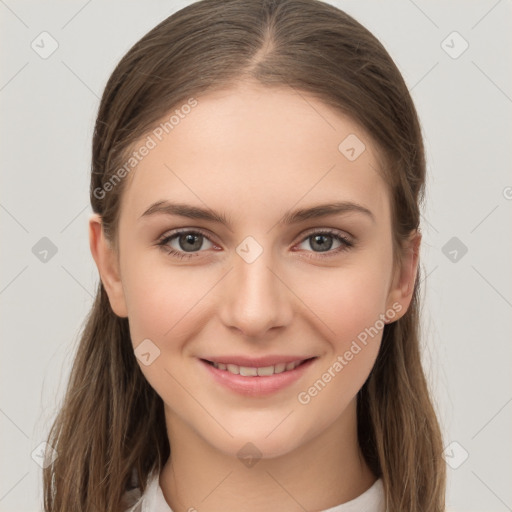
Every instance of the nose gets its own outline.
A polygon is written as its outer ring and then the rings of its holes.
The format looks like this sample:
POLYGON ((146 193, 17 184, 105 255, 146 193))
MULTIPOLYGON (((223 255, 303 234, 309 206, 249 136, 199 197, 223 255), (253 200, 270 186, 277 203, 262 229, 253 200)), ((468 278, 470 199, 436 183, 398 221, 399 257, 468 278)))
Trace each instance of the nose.
POLYGON ((277 327, 283 327, 289 324, 293 316, 293 294, 287 285, 285 276, 282 276, 278 266, 270 251, 265 250, 252 262, 234 254, 233 263, 234 268, 225 279, 219 306, 219 315, 226 328, 239 330, 245 337, 252 339, 260 339, 268 336, 267 332, 272 329, 278 331, 277 327))

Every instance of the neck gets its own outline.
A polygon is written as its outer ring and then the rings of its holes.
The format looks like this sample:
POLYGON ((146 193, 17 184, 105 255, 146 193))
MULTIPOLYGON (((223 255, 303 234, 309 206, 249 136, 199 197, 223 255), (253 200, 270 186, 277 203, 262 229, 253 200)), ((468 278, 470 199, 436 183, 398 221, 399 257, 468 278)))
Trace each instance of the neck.
POLYGON ((376 480, 360 451, 357 438, 356 403, 354 399, 336 422, 327 427, 321 434, 285 455, 268 459, 262 458, 249 468, 235 455, 230 455, 216 449, 166 409, 166 418, 171 449, 171 454, 160 475, 160 485, 166 500, 174 512, 187 512, 198 510, 202 512, 225 511, 240 511, 255 512, 275 510, 277 504, 281 512, 302 512, 306 510, 324 510, 354 499, 368 489, 376 480))

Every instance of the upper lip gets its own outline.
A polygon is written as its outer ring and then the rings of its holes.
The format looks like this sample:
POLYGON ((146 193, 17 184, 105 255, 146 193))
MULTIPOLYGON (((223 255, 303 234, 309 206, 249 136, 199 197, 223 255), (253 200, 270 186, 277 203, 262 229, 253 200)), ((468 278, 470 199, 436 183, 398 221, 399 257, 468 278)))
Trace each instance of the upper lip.
POLYGON ((251 367, 256 368, 274 366, 281 363, 288 363, 310 359, 317 356, 309 356, 277 355, 271 355, 257 358, 244 356, 240 355, 240 356, 227 355, 225 356, 214 356, 202 358, 203 359, 211 362, 229 364, 245 367, 251 367))

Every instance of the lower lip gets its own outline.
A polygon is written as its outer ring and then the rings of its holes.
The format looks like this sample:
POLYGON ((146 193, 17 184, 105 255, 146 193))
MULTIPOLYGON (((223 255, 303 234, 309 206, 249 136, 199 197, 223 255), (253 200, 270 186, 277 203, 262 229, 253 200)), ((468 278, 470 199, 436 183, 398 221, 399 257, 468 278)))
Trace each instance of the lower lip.
POLYGON ((275 393, 289 386, 298 380, 304 374, 314 361, 316 359, 311 359, 291 370, 269 376, 259 376, 245 377, 240 375, 236 375, 226 370, 220 370, 203 360, 198 360, 216 381, 233 391, 240 394, 252 396, 263 396, 275 393))

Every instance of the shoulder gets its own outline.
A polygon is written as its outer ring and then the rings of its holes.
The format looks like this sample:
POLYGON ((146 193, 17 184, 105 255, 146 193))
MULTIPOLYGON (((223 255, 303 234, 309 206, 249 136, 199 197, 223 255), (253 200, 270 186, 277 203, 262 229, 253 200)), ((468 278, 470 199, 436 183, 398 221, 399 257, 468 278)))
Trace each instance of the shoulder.
POLYGON ((135 468, 133 468, 130 481, 128 487, 124 493, 122 498, 121 505, 120 509, 124 512, 142 512, 142 508, 143 496, 140 489, 136 471, 135 468))
POLYGON ((159 482, 159 470, 155 467, 147 477, 145 488, 143 493, 134 471, 133 471, 130 483, 123 496, 120 508, 122 512, 172 512, 163 495, 159 482))
POLYGON ((148 474, 144 491, 142 493, 140 487, 133 478, 133 488, 127 489, 124 496, 122 512, 173 512, 165 498, 159 482, 160 470, 156 467, 148 474))
POLYGON ((385 497, 383 483, 381 477, 373 483, 373 485, 360 495, 352 500, 323 511, 324 512, 359 512, 364 510, 366 512, 385 512, 385 497))
POLYGON ((137 490, 128 491, 123 495, 122 504, 122 510, 125 512, 142 512, 143 497, 141 494, 140 489, 135 489, 137 490))

